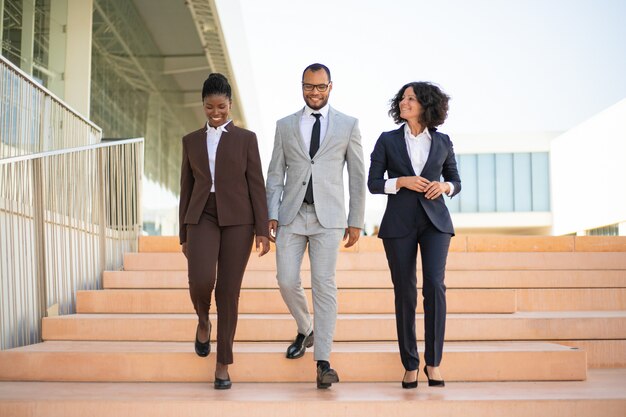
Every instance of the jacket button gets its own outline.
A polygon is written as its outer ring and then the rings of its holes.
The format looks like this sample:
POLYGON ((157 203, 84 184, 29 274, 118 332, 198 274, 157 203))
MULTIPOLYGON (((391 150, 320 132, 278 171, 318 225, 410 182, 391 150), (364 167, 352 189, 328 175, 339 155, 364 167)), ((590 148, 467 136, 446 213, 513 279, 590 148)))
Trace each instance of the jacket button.
POLYGON ((311 163, 314 164, 315 163, 312 159, 311 163))
POLYGON ((305 186, 306 184, 306 182, 302 182, 302 185, 305 186))

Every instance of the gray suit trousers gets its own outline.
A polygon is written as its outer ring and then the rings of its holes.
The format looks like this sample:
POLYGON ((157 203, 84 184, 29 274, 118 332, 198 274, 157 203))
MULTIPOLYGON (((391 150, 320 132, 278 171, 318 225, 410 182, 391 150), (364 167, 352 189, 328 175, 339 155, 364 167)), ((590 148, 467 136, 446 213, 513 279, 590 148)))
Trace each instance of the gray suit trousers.
POLYGON ((324 228, 319 222, 313 205, 303 203, 293 222, 285 226, 279 226, 276 238, 277 278, 282 296, 297 324, 299 333, 307 335, 315 331, 314 360, 329 360, 335 328, 337 311, 335 271, 339 245, 344 233, 343 228, 324 228), (300 272, 303 256, 308 243, 309 250, 314 316, 313 324, 309 312, 306 295, 302 287, 300 272))

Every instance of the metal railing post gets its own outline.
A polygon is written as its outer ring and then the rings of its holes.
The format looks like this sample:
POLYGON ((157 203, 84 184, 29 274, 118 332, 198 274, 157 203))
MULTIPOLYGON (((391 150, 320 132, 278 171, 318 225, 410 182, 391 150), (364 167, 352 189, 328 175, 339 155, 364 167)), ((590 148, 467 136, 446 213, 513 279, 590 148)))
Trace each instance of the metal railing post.
POLYGON ((98 206, 99 214, 98 212, 99 224, 99 243, 100 241, 99 253, 100 263, 99 270, 103 272, 106 268, 106 233, 107 229, 106 225, 107 223, 106 219, 107 215, 106 210, 106 189, 105 166, 105 158, 104 156, 108 149, 102 148, 98 150, 97 180, 98 206))
MULTIPOLYGON (((39 305, 39 320, 46 316, 48 297, 46 263, 45 212, 43 179, 43 166, 44 161, 41 159, 35 159, 30 162, 32 173, 33 209, 33 215, 35 271, 37 287, 37 297, 39 305)), ((41 336, 38 331, 39 339, 41 336)))

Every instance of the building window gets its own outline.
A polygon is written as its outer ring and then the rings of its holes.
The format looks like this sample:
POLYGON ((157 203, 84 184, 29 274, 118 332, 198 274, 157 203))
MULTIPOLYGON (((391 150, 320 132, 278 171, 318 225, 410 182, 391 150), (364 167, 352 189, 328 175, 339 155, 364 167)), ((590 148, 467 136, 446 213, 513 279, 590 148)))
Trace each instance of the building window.
POLYGON ((619 236, 619 224, 613 224, 593 229, 586 230, 584 235, 591 236, 619 236))
POLYGON ((451 212, 466 213, 491 212, 541 212, 550 211, 549 164, 549 157, 547 152, 531 153, 467 154, 457 155, 458 168, 462 182, 462 192, 456 197, 446 202, 451 212))

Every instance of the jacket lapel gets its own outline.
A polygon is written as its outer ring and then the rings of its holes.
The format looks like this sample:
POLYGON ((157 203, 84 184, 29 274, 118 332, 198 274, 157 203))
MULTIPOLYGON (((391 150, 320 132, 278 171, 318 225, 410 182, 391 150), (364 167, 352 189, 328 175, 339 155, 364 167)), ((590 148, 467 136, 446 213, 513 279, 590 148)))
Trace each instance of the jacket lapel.
POLYGON ((321 154, 327 148, 333 137, 336 129, 337 119, 337 114, 335 110, 331 107, 329 107, 328 116, 327 114, 328 120, 327 128, 325 136, 321 140, 321 144, 316 154, 316 156, 321 154))
POLYGON ((291 125, 292 127, 293 133, 291 137, 293 137, 297 143, 296 147, 299 147, 301 151, 302 151, 306 158, 309 158, 309 151, 306 147, 301 133, 300 126, 300 121, 302 117, 303 111, 304 113, 304 108, 292 115, 292 121, 291 125))
POLYGON ((205 167, 209 175, 208 178, 212 177, 210 170, 207 143, 207 128, 205 123, 204 129, 200 130, 194 139, 195 147, 199 157, 199 162, 202 167, 205 167))
POLYGON ((430 129, 429 132, 431 136, 431 146, 429 154, 426 162, 422 171, 426 173, 430 166, 437 157, 437 155, 440 151, 441 144, 439 139, 438 134, 435 130, 430 129))
POLYGON ((404 136, 404 125, 403 125, 394 132, 393 142, 401 160, 412 176, 415 176, 416 174, 413 169, 406 144, 404 136))
MULTIPOLYGON (((223 131, 221 135, 217 146, 215 159, 215 168, 217 172, 218 163, 221 159, 220 157, 223 152, 229 153, 228 149, 225 152, 224 148, 228 148, 228 147, 233 145, 233 141, 229 139, 232 134, 234 123, 232 121, 225 126, 226 131, 223 131)), ((208 148, 207 153, 208 155, 208 148)))

